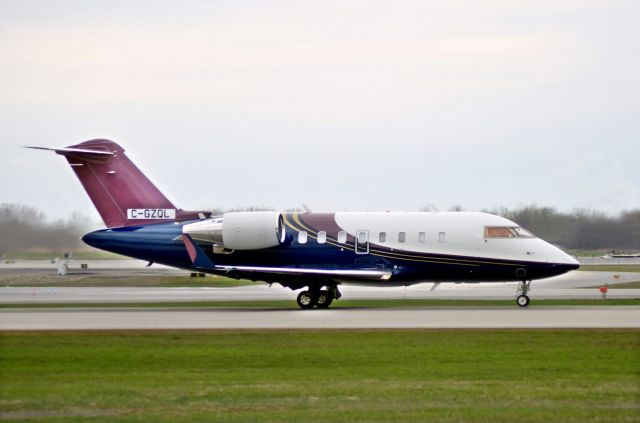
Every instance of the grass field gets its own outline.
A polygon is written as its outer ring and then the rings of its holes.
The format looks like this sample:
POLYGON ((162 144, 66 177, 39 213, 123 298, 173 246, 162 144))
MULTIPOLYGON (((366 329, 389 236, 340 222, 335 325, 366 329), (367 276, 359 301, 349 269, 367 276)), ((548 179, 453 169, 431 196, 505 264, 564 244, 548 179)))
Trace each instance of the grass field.
POLYGON ((14 276, 0 277, 0 284, 7 286, 40 287, 220 287, 231 287, 253 285, 264 285, 264 283, 247 280, 238 280, 220 276, 193 277, 187 276, 115 276, 93 275, 83 275, 71 273, 65 276, 46 275, 26 276, 14 276))
MULTIPOLYGON (((56 258, 63 258, 66 251, 61 250, 59 251, 51 250, 53 251, 19 251, 7 252, 2 255, 3 260, 50 260, 56 258)), ((109 252, 98 250, 91 250, 83 251, 72 251, 72 259, 77 260, 116 260, 131 259, 128 257, 109 252)))
MULTIPOLYGON (((113 303, 0 303, 0 309, 27 308, 244 308, 252 308, 297 309, 298 307, 292 296, 292 300, 259 300, 227 301, 223 300, 217 301, 175 301, 159 302, 113 303)), ((331 308, 374 308, 461 307, 516 307, 515 300, 455 300, 423 299, 379 299, 355 300, 343 299, 333 303, 331 308)), ((534 299, 528 307, 569 306, 640 306, 640 298, 630 299, 561 299, 557 300, 549 299, 534 299)))
POLYGON ((615 272, 640 272, 640 265, 636 264, 613 264, 609 265, 580 265, 579 271, 592 271, 615 272))
POLYGON ((448 422, 466 421, 533 422, 638 421, 640 407, 640 332, 619 330, 419 331, 347 331, 73 332, 0 333, 0 407, 2 419, 36 419, 40 422, 62 422, 74 417, 86 421, 158 422, 167 421, 317 421, 425 421, 448 422))
POLYGON ((640 281, 636 281, 634 282, 630 282, 618 284, 614 284, 608 285, 609 289, 640 289, 640 281))

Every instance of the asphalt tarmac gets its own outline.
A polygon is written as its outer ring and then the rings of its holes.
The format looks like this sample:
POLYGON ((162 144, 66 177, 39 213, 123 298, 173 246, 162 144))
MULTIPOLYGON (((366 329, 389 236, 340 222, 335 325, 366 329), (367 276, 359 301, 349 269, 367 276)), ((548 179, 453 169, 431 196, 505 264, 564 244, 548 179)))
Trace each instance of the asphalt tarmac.
MULTIPOLYGON (((37 288, 21 287, 0 287, 0 303, 6 304, 12 303, 129 303, 173 301, 222 301, 295 300, 297 293, 279 286, 258 285, 228 288, 147 288, 119 287, 115 288, 67 287, 41 287, 37 288)), ((386 288, 347 286, 340 286, 344 299, 474 299, 478 300, 507 299, 515 299, 516 284, 492 284, 438 287, 435 291, 431 291, 432 284, 422 284, 404 288, 386 288)), ((529 295, 533 303, 537 299, 599 299, 601 295, 598 289, 546 288, 534 285, 529 295)), ((640 298, 640 289, 611 289, 606 297, 611 299, 640 298)))
MULTIPOLYGON (((10 309, 0 310, 0 330, 156 329, 230 329, 378 328, 640 328, 640 306, 542 307, 517 308, 514 301, 514 307, 393 308, 388 309, 346 308, 316 310, 236 308, 182 309, 172 308, 10 309)), ((82 287, 15 287, 3 283, 17 277, 37 277, 55 272, 55 264, 44 262, 16 262, 0 266, 0 303, 111 303, 231 300, 295 300, 296 293, 276 285, 262 285, 225 288, 205 287, 186 288, 82 287)), ((433 290, 435 284, 426 283, 407 287, 341 286, 344 299, 515 299, 516 283, 443 284, 433 290)), ((640 281, 640 273, 622 272, 572 272, 558 277, 534 282, 530 294, 533 305, 537 299, 600 298, 599 285, 640 281)), ((106 276, 182 275, 184 271, 155 265, 148 267, 138 261, 97 261, 88 263, 88 269, 79 269, 77 263, 71 269, 72 275, 84 272, 106 276)), ((640 298, 640 289, 610 289, 607 298, 640 298)), ((213 280, 206 280, 210 286, 213 280)))
MULTIPOLYGON (((178 301, 255 300, 295 300, 296 293, 277 284, 216 288, 214 278, 203 278, 203 287, 162 288, 138 287, 56 287, 55 283, 65 277, 51 276, 51 283, 43 287, 15 287, 10 284, 12 279, 26 277, 32 278, 44 273, 51 275, 52 268, 28 268, 29 264, 11 266, 3 265, 0 269, 0 303, 116 303, 178 301)), ((346 299, 401 299, 405 298, 426 299, 515 299, 517 283, 507 283, 490 283, 462 284, 444 283, 434 288, 434 284, 426 283, 403 287, 341 286, 340 289, 346 299)), ((533 302, 538 299, 596 299, 601 297, 598 287, 605 283, 610 285, 640 281, 640 272, 595 272, 575 271, 561 276, 532 282, 530 296, 533 302)), ((149 268, 143 267, 144 263, 127 261, 123 263, 103 261, 91 264, 86 272, 103 276, 124 276, 185 275, 184 271, 155 265, 149 268)), ((640 289, 609 289, 608 298, 640 298, 640 289)), ((78 274, 80 270, 74 269, 71 274, 78 274)))
POLYGON ((129 309, 51 309, 47 310, 29 309, 0 310, 0 330, 132 330, 155 329, 358 329, 443 328, 640 328, 640 306, 594 306, 590 307, 542 307, 521 309, 517 308, 489 307, 368 309, 315 309, 311 310, 279 309, 129 309))

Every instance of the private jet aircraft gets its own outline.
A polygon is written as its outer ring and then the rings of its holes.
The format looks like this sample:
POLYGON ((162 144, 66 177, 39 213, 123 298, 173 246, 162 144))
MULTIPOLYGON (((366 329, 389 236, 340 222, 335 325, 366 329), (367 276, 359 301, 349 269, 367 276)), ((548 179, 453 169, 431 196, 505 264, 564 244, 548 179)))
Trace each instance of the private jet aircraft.
POLYGON ((519 282, 516 294, 517 305, 525 308, 529 302, 530 281, 562 274, 580 267, 575 259, 511 221, 493 214, 458 212, 375 212, 297 213, 268 211, 231 212, 217 217, 206 211, 185 211, 174 206, 127 157, 123 148, 111 140, 95 139, 64 148, 29 147, 53 151, 65 157, 93 202, 107 228, 86 234, 82 240, 93 247, 138 259, 199 272, 280 284, 293 290, 303 289, 296 298, 300 308, 327 308, 340 297, 339 284, 356 284, 384 287, 409 285, 424 282, 519 282))

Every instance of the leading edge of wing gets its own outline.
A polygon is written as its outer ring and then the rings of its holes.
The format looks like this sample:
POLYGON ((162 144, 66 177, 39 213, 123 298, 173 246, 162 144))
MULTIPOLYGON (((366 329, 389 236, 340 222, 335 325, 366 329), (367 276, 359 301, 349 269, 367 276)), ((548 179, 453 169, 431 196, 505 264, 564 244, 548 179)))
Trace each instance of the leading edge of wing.
POLYGON ((229 272, 235 271, 291 275, 323 275, 335 277, 362 278, 387 280, 391 278, 392 272, 388 270, 374 269, 369 270, 347 269, 343 270, 339 269, 320 269, 298 268, 266 267, 244 266, 234 266, 216 265, 214 269, 229 272))

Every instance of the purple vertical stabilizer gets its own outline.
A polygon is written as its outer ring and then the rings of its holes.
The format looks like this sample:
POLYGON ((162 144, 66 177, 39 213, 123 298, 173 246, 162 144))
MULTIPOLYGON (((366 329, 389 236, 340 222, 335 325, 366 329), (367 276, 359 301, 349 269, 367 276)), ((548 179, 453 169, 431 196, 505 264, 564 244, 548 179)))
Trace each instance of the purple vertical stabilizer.
POLYGON ((159 223, 179 220, 196 219, 207 212, 189 212, 177 209, 166 197, 126 156, 122 147, 113 141, 102 139, 95 139, 64 148, 54 149, 43 148, 65 156, 101 216, 107 227, 116 227, 159 223))

